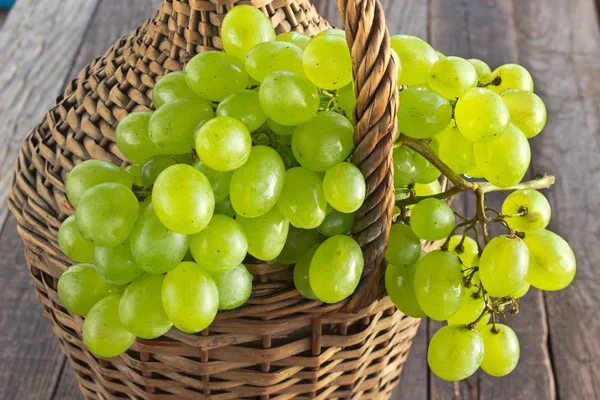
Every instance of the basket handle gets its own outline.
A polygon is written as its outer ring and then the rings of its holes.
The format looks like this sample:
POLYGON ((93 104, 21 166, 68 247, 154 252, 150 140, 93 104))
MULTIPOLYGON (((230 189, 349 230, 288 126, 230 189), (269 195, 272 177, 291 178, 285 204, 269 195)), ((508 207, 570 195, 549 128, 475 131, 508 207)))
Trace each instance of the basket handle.
POLYGON ((360 285, 346 307, 350 311, 355 311, 368 305, 378 297, 380 288, 381 267, 387 246, 395 199, 393 179, 392 154, 395 134, 397 130, 397 66, 391 52, 389 33, 386 26, 384 12, 379 0, 337 0, 353 62, 353 72, 357 102, 354 111, 354 117, 356 124, 354 135, 355 150, 352 161, 361 171, 365 177, 367 190, 365 202, 355 215, 355 221, 352 232, 363 250, 365 258, 365 267, 360 285))

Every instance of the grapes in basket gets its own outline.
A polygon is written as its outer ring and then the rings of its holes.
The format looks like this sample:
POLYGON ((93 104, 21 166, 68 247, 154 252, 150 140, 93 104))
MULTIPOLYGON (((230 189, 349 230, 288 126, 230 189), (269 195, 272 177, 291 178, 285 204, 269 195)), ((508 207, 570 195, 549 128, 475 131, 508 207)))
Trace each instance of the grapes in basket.
MULTIPOLYGON (((252 296, 254 265, 264 262, 293 266, 293 282, 299 296, 325 303, 341 302, 356 292, 366 263, 360 246, 351 233, 356 213, 364 204, 369 191, 362 171, 352 163, 355 119, 368 118, 353 113, 356 99, 351 56, 343 30, 329 29, 312 38, 294 31, 276 36, 269 20, 252 6, 237 6, 225 16, 221 32, 224 51, 207 51, 192 58, 182 71, 171 72, 157 81, 152 92, 154 110, 134 110, 120 121, 114 135, 119 152, 131 162, 121 167, 99 160, 82 161, 70 171, 64 190, 74 211, 59 228, 58 241, 63 254, 77 262, 65 271, 58 282, 58 295, 65 309, 83 317, 83 339, 90 351, 100 357, 115 357, 128 350, 137 338, 149 340, 161 337, 174 327, 186 333, 198 333, 209 327, 219 313, 243 306, 252 296)), ((518 300, 531 286, 545 290, 561 290, 575 278, 575 258, 567 242, 546 228, 550 219, 550 205, 538 190, 552 185, 554 178, 546 175, 521 183, 531 160, 528 139, 540 133, 547 119, 543 101, 533 93, 533 80, 523 67, 508 63, 493 71, 482 61, 443 55, 415 36, 392 36, 392 59, 398 70, 398 130, 389 167, 393 169, 396 203, 386 256, 385 287, 394 304, 407 316, 449 321, 431 340, 428 358, 431 369, 443 379, 460 381, 480 368, 498 377, 513 371, 519 359, 519 344, 515 333, 498 318, 518 311, 518 300), (462 192, 472 192, 478 201, 472 217, 459 215, 446 200, 462 192), (485 205, 486 193, 512 190, 499 211, 485 205), (491 238, 487 232, 489 224, 503 225, 507 234, 491 238), (424 255, 422 243, 439 241, 438 249, 424 255)))

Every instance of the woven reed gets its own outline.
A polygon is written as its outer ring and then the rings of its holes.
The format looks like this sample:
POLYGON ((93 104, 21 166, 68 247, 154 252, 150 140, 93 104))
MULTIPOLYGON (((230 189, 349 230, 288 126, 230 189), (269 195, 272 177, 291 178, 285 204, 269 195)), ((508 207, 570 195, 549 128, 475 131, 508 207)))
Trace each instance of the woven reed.
POLYGON ((59 97, 44 119, 24 141, 18 159, 8 206, 18 220, 19 233, 24 240, 26 257, 37 293, 62 348, 75 371, 82 392, 87 399, 132 398, 157 399, 236 399, 249 398, 270 399, 317 398, 386 399, 397 384, 419 321, 402 315, 380 291, 380 266, 387 241, 393 200, 393 180, 390 165, 392 134, 395 129, 396 79, 383 12, 377 0, 338 0, 353 58, 358 100, 355 112, 356 128, 354 161, 366 176, 368 195, 364 207, 358 212, 354 232, 365 252, 366 273, 356 294, 347 301, 332 305, 304 299, 293 288, 290 265, 265 264, 248 266, 256 278, 251 299, 240 309, 219 314, 211 327, 198 335, 185 334, 175 329, 156 341, 137 340, 130 351, 115 359, 98 359, 87 350, 81 339, 82 319, 67 312, 61 305, 56 293, 57 279, 69 264, 57 245, 57 232, 62 220, 72 212, 65 199, 64 184, 68 172, 80 161, 93 158, 124 165, 124 159, 114 143, 114 127, 128 112, 151 109, 151 89, 159 78, 170 71, 179 70, 196 53, 220 47, 219 27, 226 11, 237 3, 249 3, 259 8, 270 17, 277 33, 296 29, 313 35, 328 26, 308 0, 166 0, 160 10, 148 21, 129 36, 121 39, 103 56, 82 70, 59 97))

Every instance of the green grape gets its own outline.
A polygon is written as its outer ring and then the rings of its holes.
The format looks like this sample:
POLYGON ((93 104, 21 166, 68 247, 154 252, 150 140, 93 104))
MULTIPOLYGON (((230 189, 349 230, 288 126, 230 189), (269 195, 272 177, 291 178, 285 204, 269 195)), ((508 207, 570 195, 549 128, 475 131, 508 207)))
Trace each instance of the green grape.
POLYGON ((142 172, 142 165, 135 164, 131 164, 124 168, 125 171, 129 172, 132 177, 133 186, 134 185, 139 187, 143 187, 142 176, 141 178, 142 172))
POLYGON ((408 35, 395 35, 391 37, 391 47, 396 52, 400 59, 402 64, 402 76, 398 83, 400 85, 405 85, 414 86, 428 83, 430 75, 430 67, 438 60, 438 56, 433 48, 427 43, 419 38, 408 35))
POLYGON ((290 31, 277 35, 276 40, 280 42, 286 42, 294 44, 304 50, 308 44, 311 40, 310 36, 299 32, 294 31, 290 31))
MULTIPOLYGON (((468 268, 475 266, 473 262, 478 255, 478 247, 477 242, 473 239, 467 236, 463 239, 463 235, 455 235, 450 238, 449 242, 448 251, 457 256, 461 261, 464 266, 468 268)), ((443 247, 441 244, 439 248, 443 247)))
POLYGON ((214 214, 219 214, 228 216, 233 218, 236 214, 229 197, 228 197, 223 200, 215 204, 215 207, 214 214))
POLYGON ((491 74, 491 70, 489 66, 484 62, 482 60, 476 59, 468 59, 467 61, 471 63, 475 69, 477 73, 479 79, 489 74, 491 74))
POLYGON ((190 250, 196 262, 203 268, 207 270, 211 273, 222 273, 230 270, 240 264, 245 258, 248 248, 248 242, 245 234, 240 225, 232 218, 222 215, 215 214, 205 229, 190 237, 190 250))
POLYGON ((290 126, 282 125, 273 120, 269 118, 267 118, 267 124, 270 129, 275 133, 278 135, 283 136, 287 136, 291 137, 294 133, 296 129, 296 127, 294 126, 290 126))
POLYGON ((110 182, 119 183, 130 189, 132 188, 132 176, 126 171, 108 162, 100 160, 86 160, 77 165, 72 169, 67 177, 66 186, 66 194, 70 203, 76 208, 84 193, 95 186, 99 184, 110 182))
POLYGON ((474 165, 476 166, 469 171, 465 173, 465 176, 472 178, 483 178, 483 173, 478 169, 476 165, 474 165))
POLYGON ((541 98, 532 92, 518 89, 507 89, 500 94, 505 102, 510 113, 511 122, 521 130, 528 139, 533 137, 540 133, 546 124, 547 114, 546 108, 541 98))
POLYGON ((164 155, 158 155, 149 159, 142 167, 141 176, 142 186, 147 187, 152 186, 162 171, 169 167, 177 164, 177 162, 172 156, 164 155))
POLYGON ((352 227, 354 223, 354 213, 343 213, 335 210, 328 214, 327 214, 321 225, 317 228, 318 232, 327 237, 346 234, 350 232, 352 227))
POLYGON ((223 47, 225 51, 241 60, 244 60, 248 51, 260 43, 273 41, 277 38, 270 20, 258 9, 249 5, 242 5, 234 7, 227 12, 221 26, 221 38, 223 47))
POLYGON ((320 178, 313 172, 301 167, 296 167, 286 171, 283 190, 277 204, 279 208, 294 227, 305 229, 314 229, 321 225, 326 215, 327 203, 323 189, 323 185, 320 178))
POLYGON ((297 291, 304 297, 311 300, 318 300, 311 288, 309 280, 309 272, 311 263, 314 255, 319 246, 317 245, 313 245, 306 250, 299 258, 294 267, 293 276, 294 285, 297 291))
POLYGON ((295 132, 292 138, 292 149, 297 160, 304 167, 312 171, 317 172, 325 171, 337 164, 345 160, 351 153, 354 147, 353 136, 353 127, 350 121, 338 113, 331 111, 323 111, 310 121, 298 127, 295 132))
POLYGON ((474 147, 473 143, 464 137, 460 132, 453 120, 453 122, 440 133, 434 137, 437 147, 437 154, 439 158, 455 172, 459 174, 463 174, 475 168, 475 162, 474 147))
POLYGON ((365 180, 360 170, 355 166, 348 162, 341 162, 326 171, 323 181, 323 191, 328 202, 335 210, 345 213, 351 213, 357 211, 363 204, 366 194, 366 185, 365 180))
POLYGON ((524 282, 521 286, 521 287, 511 294, 511 298, 512 297, 516 299, 523 297, 529 290, 531 286, 530 283, 526 282, 524 282))
POLYGON ((345 38, 346 36, 345 31, 341 29, 329 28, 320 32, 316 35, 312 39, 323 36, 329 36, 331 35, 345 38))
POLYGON ((528 275, 529 257, 528 249, 524 241, 517 237, 511 237, 504 235, 496 237, 489 242, 484 249, 479 264, 479 274, 481 282, 490 295, 494 297, 501 297, 508 296, 520 288, 528 275))
POLYGON ((277 151, 281 158, 284 164, 286 170, 296 167, 300 166, 299 162, 296 159, 293 153, 292 146, 282 145, 277 146, 277 151))
POLYGON ((289 221, 279 209, 275 207, 265 214, 254 218, 247 218, 237 215, 236 219, 244 231, 248 241, 248 253, 254 257, 260 260, 268 261, 276 259, 281 253, 286 242, 290 225, 289 221))
POLYGON ((113 247, 125 241, 131 232, 139 211, 139 204, 137 198, 130 189, 120 183, 104 183, 97 185, 85 192, 76 209, 76 225, 83 238, 96 246, 113 247))
POLYGON ((388 247, 385 254, 385 258, 392 264, 396 266, 412 266, 418 261, 421 255, 421 240, 415 235, 410 226, 402 223, 397 223, 392 225, 390 230, 388 247))
POLYGON ((423 87, 410 87, 399 92, 398 125, 399 132, 411 137, 423 139, 432 137, 443 130, 450 122, 452 118, 452 107, 448 101, 444 97, 430 89, 423 87))
POLYGON ((236 169, 243 165, 249 158, 252 146, 252 139, 248 130, 242 122, 230 117, 221 116, 213 119, 205 123, 199 130, 196 136, 195 143, 195 148, 200 160, 209 167, 217 171, 231 171, 236 169))
POLYGON ((128 115, 120 121, 116 128, 115 135, 116 144, 123 155, 133 162, 142 164, 155 154, 157 150, 155 146, 150 139, 148 130, 150 118, 154 113, 150 111, 135 112, 128 115))
POLYGON ((545 228, 549 224, 551 216, 551 208, 549 203, 543 194, 533 189, 521 189, 510 194, 505 200, 502 206, 502 215, 515 215, 525 211, 525 215, 512 217, 505 217, 505 220, 511 228, 521 232, 531 232, 545 228))
POLYGON ((149 134, 150 138, 161 154, 173 154, 190 153, 194 146, 194 134, 199 124, 203 121, 210 119, 214 117, 214 112, 210 103, 204 99, 198 98, 184 98, 165 104, 152 115, 149 124, 149 134))
POLYGON ((305 74, 314 84, 320 88, 331 90, 340 88, 348 84, 352 79, 352 61, 346 38, 339 35, 331 34, 318 36, 311 40, 305 49, 302 59, 305 74))
POLYGON ((157 109, 170 102, 184 98, 195 98, 199 96, 188 86, 186 79, 186 74, 182 71, 175 71, 167 74, 160 78, 154 87, 152 93, 152 98, 155 108, 157 109))
POLYGON ((454 227, 455 223, 455 217, 451 207, 443 201, 438 199, 430 198, 421 201, 414 206, 410 217, 411 227, 416 236, 422 239, 434 241, 442 239, 448 236, 454 227))
POLYGON ((173 325, 169 320, 161 302, 161 297, 162 287, 165 277, 164 275, 156 275, 144 274, 129 285, 121 297, 119 305, 119 315, 124 327, 137 337, 144 339, 154 339, 163 335, 169 331, 173 325))
POLYGON ((306 253, 309 249, 321 243, 323 239, 317 230, 309 230, 297 228, 293 226, 290 226, 285 244, 281 252, 277 258, 277 262, 284 264, 296 264, 306 253))
POLYGON ((391 55, 396 65, 397 71, 397 79, 398 83, 401 79, 403 70, 402 69, 402 64, 400 58, 395 50, 391 48, 391 55))
POLYGON ((191 166, 183 164, 179 164, 167 168, 158 177, 153 187, 152 194, 152 200, 154 211, 159 220, 171 231, 187 235, 191 235, 199 232, 208 224, 213 214, 215 201, 211 185, 207 178, 198 170, 191 166))
POLYGON ((261 127, 265 122, 267 118, 265 114, 260 107, 259 99, 259 95, 256 91, 250 90, 246 90, 231 95, 221 102, 217 108, 216 113, 217 116, 225 116, 234 118, 243 123, 247 128, 251 132, 255 131, 261 127))
POLYGON ((131 250, 130 240, 129 239, 121 244, 111 248, 101 247, 96 247, 94 254, 94 266, 99 275, 106 281, 114 285, 121 286, 129 283, 141 275, 143 271, 134 260, 131 250))
POLYGON ((174 269, 166 274, 162 287, 161 299, 165 311, 170 321, 180 330, 187 333, 197 333, 207 328, 213 321, 218 311, 219 301, 218 289, 214 280, 208 272, 197 264, 192 262, 182 262, 174 269))
POLYGON ((518 338, 514 331, 506 325, 497 323, 495 326, 487 326, 481 332, 481 336, 485 349, 481 367, 487 374, 498 377, 505 376, 514 370, 518 363, 520 355, 520 347, 518 338))
POLYGON ((154 211, 152 204, 149 204, 138 219, 132 231, 130 241, 132 256, 136 263, 146 272, 152 274, 160 274, 168 272, 177 266, 182 260, 189 248, 188 239, 186 235, 170 231, 160 222, 154 211))
POLYGON ((265 214, 274 207, 278 200, 283 189, 285 176, 285 167, 281 158, 277 152, 270 147, 262 146, 254 146, 251 151, 250 157, 245 164, 234 172, 231 182, 230 191, 230 197, 232 205, 237 214, 249 218, 257 217, 265 214))
POLYGON ((443 95, 446 99, 453 100, 461 96, 466 90, 477 86, 478 80, 477 72, 474 66, 468 61, 459 57, 449 56, 438 60, 431 66, 430 71, 429 86, 438 93, 443 95))
POLYGON ((414 277, 416 269, 416 264, 410 265, 404 265, 396 266, 388 263, 385 274, 385 286, 387 292, 395 306, 403 313, 408 316, 415 318, 420 318, 425 317, 425 314, 419 305, 415 294, 414 283, 414 277))
POLYGON ((490 75, 487 75, 480 80, 480 84, 498 93, 500 93, 507 89, 518 89, 533 92, 534 84, 531 76, 525 68, 516 64, 504 64, 495 69, 490 75))
POLYGON ((355 90, 354 82, 353 79, 350 83, 343 87, 338 90, 337 95, 338 104, 339 104, 349 120, 354 122, 354 118, 353 114, 356 103, 355 90))
POLYGON ((260 104, 267 117, 282 125, 289 126, 297 126, 312 119, 317 113, 320 103, 320 97, 318 88, 303 75, 294 73, 287 71, 278 71, 265 78, 260 87, 259 96, 260 104))
POLYGON ((246 70, 250 76, 259 82, 261 82, 269 75, 277 71, 287 71, 299 74, 304 74, 303 63, 302 65, 303 53, 302 49, 293 44, 279 41, 267 42, 259 44, 252 48, 248 53, 245 60, 245 66, 246 70))
POLYGON ((440 329, 432 338, 428 350, 428 364, 432 371, 439 377, 447 381, 457 381, 465 379, 474 374, 481 364, 484 357, 484 343, 479 333, 468 329, 460 325, 450 325, 440 329))
POLYGON ((434 250, 426 255, 417 262, 414 278, 414 286, 415 294, 419 304, 428 317, 437 320, 446 320, 454 315, 460 307, 464 298, 463 276, 461 263, 457 257, 451 253, 439 250, 434 250))
POLYGON ((491 142, 497 140, 508 129, 510 121, 510 114, 506 105, 500 96, 489 89, 483 88, 471 88, 464 93, 459 99, 456 104, 454 113, 456 124, 460 132, 469 140, 476 143, 491 142))
POLYGON ((393 149, 393 154, 394 182, 394 187, 401 187, 410 185, 414 183, 418 174, 415 153, 407 147, 404 146, 393 149))
POLYGON ((186 80, 189 87, 199 96, 209 101, 216 102, 222 101, 232 94, 243 91, 247 86, 249 77, 242 62, 229 54, 218 51, 207 51, 197 55, 189 61, 185 68, 186 80))
POLYGON ((500 187, 509 187, 518 184, 523 178, 529 167, 531 156, 530 146, 526 138, 522 132, 511 123, 509 127, 499 140, 489 143, 475 143, 474 147, 476 166, 484 175, 487 180, 493 184, 500 187))
POLYGON ((575 256, 570 246, 562 237, 548 230, 543 229, 530 233, 526 234, 524 241, 529 251, 529 270, 527 276, 527 281, 533 286, 542 290, 552 291, 564 289, 573 281, 576 271, 576 261, 575 256))
POLYGON ((243 264, 240 264, 229 271, 212 275, 218 290, 219 300, 219 310, 230 310, 235 309, 241 306, 250 298, 252 291, 252 285, 253 277, 243 264))
POLYGON ((135 335, 129 332, 123 325, 119 316, 119 304, 121 296, 117 294, 113 294, 99 301, 90 311, 83 323, 83 340, 88 349, 98 357, 109 358, 115 357, 127 351, 136 339, 135 335))
POLYGON ((116 287, 103 280, 101 276, 95 271, 93 264, 74 264, 63 272, 59 279, 57 287, 58 296, 63 306, 72 313, 82 316, 86 316, 92 307, 99 301, 105 297, 117 291, 116 287))
MULTIPOLYGON (((473 322, 475 322, 485 309, 485 301, 483 297, 479 295, 478 290, 474 290, 465 290, 464 298, 460 307, 457 312, 448 319, 448 325, 467 325, 473 322)), ((476 330, 480 330, 487 325, 487 320, 484 316, 476 325, 476 330)))
POLYGON ((197 160, 193 165, 193 167, 202 172, 209 181, 211 185, 214 195, 215 199, 215 203, 221 202, 229 196, 230 185, 233 174, 233 171, 217 171, 210 168, 200 160, 197 160))
POLYGON ((357 242, 352 237, 341 235, 330 237, 318 247, 310 263, 309 272, 309 283, 312 290, 316 297, 321 301, 327 303, 336 303, 348 297, 356 290, 362 274, 364 266, 364 259, 362 251, 357 242))
POLYGON ((427 184, 420 184, 418 183, 414 185, 414 188, 416 196, 427 196, 437 194, 442 192, 442 190, 440 182, 437 179, 427 184))
POLYGON ((58 243, 61 250, 66 256, 77 262, 86 262, 88 263, 93 261, 94 253, 94 245, 85 240, 78 230, 76 224, 75 216, 70 216, 61 223, 58 233, 58 243))

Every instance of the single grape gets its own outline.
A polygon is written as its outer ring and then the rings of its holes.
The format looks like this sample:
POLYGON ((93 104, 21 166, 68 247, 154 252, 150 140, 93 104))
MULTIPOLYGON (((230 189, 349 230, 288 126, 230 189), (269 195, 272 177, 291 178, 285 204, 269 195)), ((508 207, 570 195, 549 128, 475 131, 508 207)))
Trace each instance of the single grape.
POLYGON ((170 231, 159 220, 154 211, 152 204, 149 204, 138 219, 131 233, 130 242, 132 256, 136 263, 146 272, 152 274, 160 274, 165 273, 175 268, 182 260, 189 248, 188 239, 186 235, 170 231))
POLYGON ((309 272, 309 280, 310 286, 313 292, 318 299, 326 303, 336 303, 350 296, 356 289, 363 271, 364 261, 362 250, 356 241, 349 236, 339 235, 329 238, 318 247, 310 263, 309 272))
POLYGON ((281 137, 282 136, 287 136, 291 137, 294 133, 296 129, 296 127, 294 126, 290 126, 282 125, 273 120, 269 118, 267 120, 267 124, 270 129, 275 133, 281 137))
POLYGON ((144 339, 154 339, 163 335, 169 331, 173 325, 169 320, 162 305, 161 298, 162 287, 165 277, 164 275, 156 275, 144 274, 129 285, 121 297, 119 305, 119 315, 124 327, 137 337, 144 339))
POLYGON ((293 226, 290 226, 285 244, 281 252, 277 258, 277 261, 283 264, 296 264, 307 252, 311 248, 321 243, 324 239, 317 230, 309 230, 297 228, 293 226))
POLYGON ((507 89, 518 89, 533 92, 534 83, 531 76, 525 68, 516 64, 504 64, 495 69, 490 75, 487 75, 480 79, 480 84, 498 93, 500 93, 507 89))
POLYGON ((76 208, 83 195, 90 189, 99 184, 110 182, 119 183, 130 189, 132 188, 132 176, 126 171, 108 162, 100 160, 86 160, 75 166, 68 175, 65 188, 67 197, 70 203, 76 208))
POLYGON ((304 297, 311 300, 318 300, 310 286, 309 275, 310 265, 314 255, 319 246, 318 244, 310 247, 301 255, 294 267, 293 276, 294 285, 297 291, 304 297))
POLYGON ((447 237, 451 232, 455 224, 455 217, 451 207, 443 201, 438 199, 429 198, 421 201, 414 206, 410 217, 411 227, 416 236, 422 239, 435 241, 447 237))
POLYGON ((152 194, 152 200, 154 211, 161 222, 171 231, 188 235, 198 233, 208 224, 213 214, 215 201, 211 185, 207 178, 198 170, 191 166, 183 164, 179 164, 165 169, 158 177, 153 187, 152 194))
POLYGON ((388 247, 385 254, 385 258, 392 264, 396 266, 412 266, 418 261, 421 255, 421 241, 414 233, 410 226, 402 223, 397 223, 392 225, 390 230, 388 247))
POLYGON ((475 167, 465 173, 464 175, 471 178, 482 178, 484 177, 482 172, 478 169, 476 165, 475 166, 475 167))
POLYGON ((429 87, 445 97, 446 99, 453 100, 460 97, 466 90, 477 86, 478 80, 477 72, 474 66, 468 61, 460 57, 448 56, 437 61, 431 66, 430 70, 429 87))
POLYGON ((414 288, 416 297, 421 308, 430 318, 441 321, 446 320, 454 315, 458 310, 463 302, 464 292, 462 267, 458 258, 453 254, 439 250, 434 250, 426 255, 417 262, 414 278, 414 288))
POLYGON ((144 187, 148 187, 152 186, 162 171, 171 166, 177 164, 177 161, 172 156, 166 155, 158 155, 151 158, 143 165, 141 173, 141 180, 144 187))
POLYGON ((531 286, 530 283, 526 282, 524 282, 521 286, 521 287, 511 294, 511 298, 512 297, 516 299, 523 297, 529 290, 531 286))
POLYGON ((230 117, 221 116, 213 119, 204 124, 199 130, 196 136, 195 143, 195 148, 200 160, 209 167, 217 171, 231 171, 236 169, 243 165, 249 158, 252 146, 252 139, 248 130, 242 122, 230 117))
MULTIPOLYGON (((470 237, 466 236, 463 241, 463 235, 455 235, 451 237, 449 242, 448 251, 457 256, 461 261, 464 266, 468 268, 472 267, 474 259, 478 256, 478 246, 476 241, 470 237)), ((442 246, 440 244, 440 249, 442 246)))
POLYGON ((103 280, 101 276, 95 271, 93 264, 74 264, 63 272, 60 277, 58 282, 57 289, 58 296, 63 306, 72 313, 82 316, 86 316, 92 307, 99 301, 105 297, 117 291, 116 287, 103 280))
POLYGON ((315 118, 297 128, 292 138, 292 149, 297 160, 304 167, 312 171, 317 172, 325 171, 346 159, 351 153, 354 147, 353 136, 353 127, 350 121, 341 115, 332 111, 325 111, 317 114, 315 118))
POLYGON ((248 51, 260 43, 273 41, 277 38, 270 20, 258 9, 249 5, 242 5, 231 8, 226 14, 221 26, 221 38, 223 47, 225 51, 243 61, 248 51))
POLYGON ((221 172, 210 168, 200 160, 198 160, 192 165, 197 169, 204 174, 204 175, 209 181, 213 190, 213 193, 215 198, 215 202, 221 202, 229 196, 230 185, 233 174, 233 171, 227 171, 221 172))
POLYGON ((479 264, 479 273, 481 282, 490 295, 494 297, 502 297, 507 296, 519 289, 527 277, 529 262, 529 253, 526 245, 520 238, 503 235, 496 237, 489 242, 484 249, 479 264))
POLYGON ((410 35, 395 35, 391 37, 391 47, 398 55, 402 64, 402 76, 397 84, 404 85, 414 86, 427 83, 430 76, 430 67, 438 60, 438 56, 433 48, 427 43, 421 39, 410 35))
POLYGON ((320 103, 320 98, 318 88, 303 75, 286 71, 278 71, 266 77, 260 86, 259 97, 261 106, 267 117, 282 125, 289 126, 297 126, 312 119, 317 113, 320 103))
POLYGON ((85 239, 78 230, 76 224, 75 216, 70 216, 61 223, 58 233, 58 243, 60 248, 65 255, 75 261, 89 263, 93 261, 94 253, 94 245, 87 241, 85 239))
POLYGON ((437 146, 437 154, 439 158, 455 172, 459 174, 464 174, 476 167, 473 143, 464 137, 460 132, 453 121, 449 126, 433 138, 437 146))
POLYGON ((155 108, 157 109, 170 102, 184 98, 195 98, 199 96, 188 86, 186 79, 186 74, 182 71, 175 71, 167 74, 160 78, 154 87, 152 93, 152 98, 155 108))
POLYGON ((341 29, 329 28, 320 32, 316 35, 312 39, 319 37, 324 36, 336 36, 345 38, 346 36, 345 31, 341 29))
POLYGON ((356 103, 354 81, 350 81, 350 83, 343 87, 338 90, 337 95, 337 99, 338 103, 346 115, 345 115, 350 121, 354 123, 354 118, 353 114, 356 103))
POLYGON ((259 99, 259 95, 256 91, 250 90, 246 90, 231 95, 221 102, 217 108, 216 115, 221 117, 225 116, 234 118, 241 122, 247 127, 248 131, 252 132, 258 129, 265 123, 267 118, 260 106, 259 99))
POLYGON ((487 180, 493 184, 500 187, 509 187, 518 184, 523 178, 529 167, 531 156, 531 152, 529 144, 526 138, 522 132, 511 123, 509 127, 499 140, 489 143, 475 143, 474 147, 476 166, 484 175, 487 180))
POLYGON ((542 290, 552 291, 564 289, 573 281, 576 271, 576 261, 575 256, 570 246, 562 237, 548 230, 543 229, 530 233, 526 234, 524 241, 529 251, 529 270, 527 276, 527 281, 533 286, 542 290))
POLYGON ((310 36, 299 32, 294 31, 290 31, 277 35, 276 40, 282 42, 286 42, 294 44, 304 50, 310 41, 311 40, 310 36))
POLYGON ((502 206, 502 214, 507 215, 515 215, 524 212, 525 214, 521 216, 505 217, 505 220, 511 228, 521 232, 531 232, 545 228, 549 224, 551 216, 551 208, 549 203, 543 194, 533 189, 521 189, 510 194, 505 200, 502 206))
POLYGON ((121 286, 129 283, 141 275, 143 271, 137 264, 133 258, 131 251, 130 239, 112 248, 100 247, 96 247, 94 255, 94 266, 99 275, 108 282, 114 285, 121 286))
POLYGON ((115 357, 127 351, 136 339, 134 334, 130 333, 123 325, 119 316, 119 304, 121 296, 117 294, 113 294, 99 301, 90 311, 83 323, 83 340, 88 349, 98 357, 109 358, 115 357))
POLYGON ((265 214, 274 207, 278 200, 283 189, 285 176, 285 167, 281 158, 277 152, 270 147, 262 146, 254 146, 251 151, 250 157, 245 164, 234 172, 231 182, 230 191, 230 197, 234 210, 240 215, 249 218, 257 217, 265 214))
POLYGON ((437 194, 442 192, 441 183, 437 179, 427 184, 420 184, 418 183, 414 185, 414 188, 416 196, 427 196, 437 194))
POLYGON ((155 146, 150 139, 148 130, 150 118, 154 113, 150 111, 145 111, 141 112, 135 112, 128 115, 120 121, 116 128, 115 135, 116 144, 123 155, 133 162, 142 164, 152 157, 157 150, 155 146))
POLYGON ((467 378, 475 373, 481 364, 484 357, 484 343, 479 333, 468 329, 460 325, 450 325, 440 329, 433 337, 429 345, 428 352, 428 364, 432 371, 439 377, 447 381, 458 381, 467 378))
POLYGON ((305 73, 310 80, 317 86, 321 88, 331 90, 340 88, 348 84, 352 79, 352 60, 345 36, 333 35, 322 35, 311 40, 305 49, 302 60, 305 73))
POLYGON ((505 103, 499 95, 488 89, 484 88, 471 88, 464 93, 458 100, 455 107, 455 118, 456 124, 460 132, 469 140, 477 143, 492 142, 501 137, 504 132, 508 129, 510 121, 510 113, 505 103))
POLYGON ((219 298, 219 310, 231 310, 240 307, 249 299, 252 292, 252 285, 253 277, 243 264, 241 264, 226 272, 212 275, 218 290, 219 298))
MULTIPOLYGON (((477 319, 482 313, 485 308, 485 302, 483 297, 478 292, 478 288, 474 288, 476 290, 470 289, 465 290, 463 302, 457 312, 448 319, 448 325, 467 325, 477 320, 477 319)), ((476 325, 476 329, 479 330, 486 326, 489 316, 482 318, 476 325)))
POLYGON ((546 124, 547 114, 546 108, 541 98, 532 92, 524 90, 514 89, 507 89, 500 94, 505 102, 510 113, 511 122, 521 130, 528 139, 533 137, 540 133, 546 124))
POLYGON ((357 211, 363 204, 366 194, 366 185, 364 177, 358 168, 349 162, 342 162, 328 169, 323 180, 323 190, 328 203, 335 209, 344 213, 351 213, 357 211))
POLYGON ((236 214, 229 197, 228 197, 223 200, 215 204, 215 208, 214 213, 217 214, 225 215, 233 218, 236 214))
POLYGON ((467 61, 471 63, 475 69, 477 73, 479 79, 489 74, 491 74, 491 70, 489 66, 484 62, 482 60, 476 59, 468 59, 467 61))
POLYGON ((129 235, 138 216, 139 206, 137 198, 129 188, 119 183, 104 183, 97 185, 85 192, 76 209, 76 225, 83 238, 96 246, 113 247, 125 241, 129 235))
POLYGON ((142 187, 144 186, 141 175, 142 175, 142 165, 136 164, 131 164, 124 168, 125 171, 129 172, 132 177, 132 181, 134 186, 142 187))
POLYGON ((393 153, 394 181, 394 187, 400 187, 407 186, 415 183, 418 172, 416 162, 415 153, 405 146, 394 148, 393 153))
POLYGON ((314 229, 321 225, 326 215, 327 201, 323 189, 323 185, 320 178, 314 173, 302 167, 296 167, 286 171, 283 189, 277 205, 293 226, 304 229, 314 229))
POLYGON ((318 232, 327 237, 346 234, 350 232, 352 227, 354 223, 354 213, 343 213, 335 210, 328 214, 327 214, 324 220, 318 228, 318 232))
POLYGON ((197 55, 189 61, 185 68, 186 80, 189 87, 198 95, 204 99, 214 102, 218 102, 222 101, 232 94, 243 91, 247 86, 249 77, 244 68, 244 63, 229 54, 218 51, 207 51, 197 55))
POLYGON ((450 122, 452 118, 452 107, 448 101, 439 94, 430 89, 423 87, 410 87, 399 92, 398 125, 399 132, 415 138, 429 138, 442 131, 450 122))
POLYGON ((415 318, 420 318, 425 317, 425 314, 419 305, 415 294, 414 283, 414 277, 416 269, 416 264, 410 265, 404 265, 396 266, 388 263, 385 274, 385 286, 387 292, 395 306, 403 313, 408 316, 415 318))
POLYGON ((303 63, 302 65, 303 53, 301 48, 291 43, 279 41, 262 43, 257 45, 250 50, 246 56, 245 63, 245 68, 249 75, 257 81, 261 82, 269 75, 277 71, 287 71, 299 74, 304 74, 303 63))
POLYGON ((210 103, 204 99, 198 98, 186 98, 169 102, 153 113, 149 123, 149 135, 151 140, 158 149, 158 152, 164 154, 173 154, 190 153, 194 146, 194 134, 196 129, 201 122, 210 119, 214 116, 214 112, 210 103))
POLYGON ((427 184, 432 182, 438 179, 441 174, 439 170, 425 158, 419 154, 415 152, 413 152, 416 164, 417 173, 416 182, 422 184, 427 184))
POLYGON ((506 325, 497 323, 495 326, 490 325, 485 327, 481 332, 481 337, 483 341, 485 349, 481 367, 487 374, 498 377, 505 376, 514 370, 518 363, 520 355, 520 349, 518 337, 512 329, 506 325))
POLYGON ((248 241, 248 253, 259 260, 268 261, 276 259, 281 253, 286 242, 290 224, 289 221, 279 209, 280 208, 276 207, 265 214, 254 218, 247 218, 237 215, 236 219, 244 231, 248 241))

